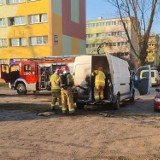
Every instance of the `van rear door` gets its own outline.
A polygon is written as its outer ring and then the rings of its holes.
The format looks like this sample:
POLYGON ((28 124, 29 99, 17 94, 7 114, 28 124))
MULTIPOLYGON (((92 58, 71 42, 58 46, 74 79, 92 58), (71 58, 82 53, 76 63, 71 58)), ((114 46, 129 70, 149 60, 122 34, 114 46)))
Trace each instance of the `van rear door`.
POLYGON ((133 78, 134 87, 137 88, 140 94, 141 95, 148 94, 150 93, 151 83, 151 69, 149 65, 145 66, 143 66, 139 68, 138 69, 135 74, 133 78), (144 69, 145 71, 145 76, 144 73, 144 69), (142 75, 143 73, 143 77, 142 75))

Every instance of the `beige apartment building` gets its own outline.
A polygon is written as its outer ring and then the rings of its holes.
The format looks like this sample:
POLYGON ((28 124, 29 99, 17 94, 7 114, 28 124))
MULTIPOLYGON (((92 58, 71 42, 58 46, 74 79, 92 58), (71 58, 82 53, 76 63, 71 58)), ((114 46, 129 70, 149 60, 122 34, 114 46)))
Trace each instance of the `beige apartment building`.
MULTIPOLYGON (((100 44, 103 44, 103 47, 100 48, 99 53, 101 54, 105 53, 103 52, 109 53, 128 60, 134 58, 134 55, 129 43, 128 42, 127 36, 122 23, 120 19, 119 18, 111 19, 103 19, 102 17, 98 17, 98 20, 87 21, 86 26, 86 50, 87 54, 97 54, 97 49, 100 44)), ((129 18, 125 18, 123 19, 127 27, 129 35, 133 45, 137 52, 138 52, 138 47, 137 38, 131 23, 131 21, 129 18)), ((133 22, 135 22, 133 16, 132 21, 133 22)))

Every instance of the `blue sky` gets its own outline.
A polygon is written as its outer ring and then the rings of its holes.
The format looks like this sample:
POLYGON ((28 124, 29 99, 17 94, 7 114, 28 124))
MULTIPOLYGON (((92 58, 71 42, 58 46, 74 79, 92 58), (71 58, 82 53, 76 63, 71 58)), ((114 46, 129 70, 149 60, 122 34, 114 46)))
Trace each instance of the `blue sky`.
MULTIPOLYGON (((107 2, 106 0, 86 0, 86 20, 95 20, 100 16, 101 16, 105 19, 109 18, 113 18, 117 17, 117 15, 116 11, 114 7, 108 3, 107 2)), ((152 28, 152 32, 155 33, 160 34, 160 16, 156 15, 154 21, 152 28)))

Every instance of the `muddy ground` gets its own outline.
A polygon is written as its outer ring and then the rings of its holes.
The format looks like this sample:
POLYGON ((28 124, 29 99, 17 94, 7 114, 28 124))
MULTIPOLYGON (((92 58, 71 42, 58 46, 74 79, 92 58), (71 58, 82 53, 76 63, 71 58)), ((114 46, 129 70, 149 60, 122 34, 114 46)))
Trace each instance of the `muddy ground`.
POLYGON ((50 113, 50 93, 33 94, 31 93, 25 96, 21 96, 17 95, 16 91, 12 91, 6 87, 0 87, 0 160, 83 160, 88 160, 86 159, 96 160, 160 160, 160 113, 155 113, 153 110, 153 98, 155 93, 153 88, 151 95, 141 97, 137 94, 136 101, 133 105, 129 103, 121 105, 121 109, 119 111, 115 111, 105 106, 86 106, 86 110, 77 110, 76 116, 63 116, 58 110, 57 114, 52 113, 51 115, 41 116, 37 115, 40 113, 50 113))

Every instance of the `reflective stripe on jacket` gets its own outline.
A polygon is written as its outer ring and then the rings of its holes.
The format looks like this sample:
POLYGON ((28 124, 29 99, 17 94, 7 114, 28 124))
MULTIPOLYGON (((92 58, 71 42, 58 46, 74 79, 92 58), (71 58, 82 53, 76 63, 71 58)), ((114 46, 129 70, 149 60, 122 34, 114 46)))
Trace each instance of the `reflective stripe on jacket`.
POLYGON ((60 91, 59 78, 59 74, 58 76, 55 72, 53 75, 52 74, 50 78, 51 86, 52 91, 60 91))
POLYGON ((96 74, 95 79, 95 83, 98 83, 105 84, 105 80, 106 78, 105 74, 101 71, 96 70, 95 72, 96 74))

